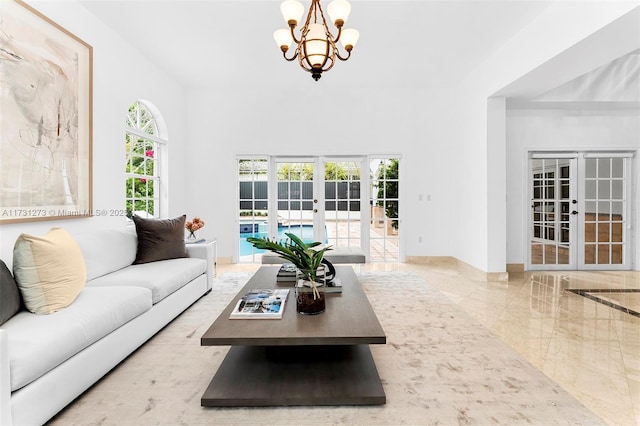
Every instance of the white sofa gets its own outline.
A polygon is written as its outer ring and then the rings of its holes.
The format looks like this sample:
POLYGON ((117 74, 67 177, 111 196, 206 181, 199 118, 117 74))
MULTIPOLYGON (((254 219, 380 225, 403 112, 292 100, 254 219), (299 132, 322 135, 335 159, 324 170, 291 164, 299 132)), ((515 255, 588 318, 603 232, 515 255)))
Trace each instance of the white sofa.
POLYGON ((74 236, 83 254, 87 270, 87 282, 80 294, 68 307, 49 315, 37 315, 23 310, 3 324, 0 330, 0 425, 40 425, 46 422, 161 329, 211 289, 213 279, 212 254, 210 245, 187 244, 188 257, 133 265, 136 256, 137 238, 134 226, 120 229, 98 230, 74 236))

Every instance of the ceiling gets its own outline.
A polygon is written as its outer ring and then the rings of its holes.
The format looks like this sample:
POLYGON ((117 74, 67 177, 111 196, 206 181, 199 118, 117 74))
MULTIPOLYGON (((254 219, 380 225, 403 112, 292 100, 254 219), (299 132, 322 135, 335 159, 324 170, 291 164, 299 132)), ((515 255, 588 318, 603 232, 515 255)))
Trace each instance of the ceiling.
MULTIPOLYGON (((551 2, 533 0, 471 1, 450 0, 446 1, 352 0, 352 12, 346 26, 360 30, 360 39, 347 63, 340 62, 317 83, 295 63, 285 62, 272 37, 273 30, 286 27, 279 11, 280 1, 268 0, 137 1, 83 0, 82 5, 107 25, 112 28, 150 60, 165 70, 186 87, 212 86, 233 84, 244 85, 324 84, 355 87, 453 87, 475 67, 545 9, 551 2)), ((307 9, 309 0, 301 0, 307 9)))

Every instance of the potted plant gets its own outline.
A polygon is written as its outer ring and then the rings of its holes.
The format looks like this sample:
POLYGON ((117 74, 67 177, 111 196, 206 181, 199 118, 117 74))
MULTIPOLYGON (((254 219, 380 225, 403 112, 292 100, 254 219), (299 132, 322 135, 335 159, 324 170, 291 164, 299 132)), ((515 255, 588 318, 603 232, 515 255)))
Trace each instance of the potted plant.
POLYGON ((316 314, 325 311, 325 297, 324 293, 318 290, 318 271, 322 264, 324 253, 332 248, 328 246, 318 250, 314 248, 322 244, 318 242, 305 243, 301 238, 291 233, 285 233, 289 240, 285 240, 278 242, 265 238, 248 237, 246 240, 256 248, 272 251, 282 258, 295 265, 303 280, 309 283, 302 287, 296 284, 296 302, 298 312, 304 314, 316 314))

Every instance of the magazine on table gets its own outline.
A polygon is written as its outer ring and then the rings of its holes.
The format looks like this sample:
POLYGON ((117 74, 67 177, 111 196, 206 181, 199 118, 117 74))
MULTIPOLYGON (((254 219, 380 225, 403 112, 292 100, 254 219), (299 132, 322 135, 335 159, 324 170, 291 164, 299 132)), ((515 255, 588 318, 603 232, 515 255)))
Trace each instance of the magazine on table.
POLYGON ((230 316, 230 319, 281 319, 284 312, 287 297, 289 293, 289 289, 252 289, 239 299, 230 316))

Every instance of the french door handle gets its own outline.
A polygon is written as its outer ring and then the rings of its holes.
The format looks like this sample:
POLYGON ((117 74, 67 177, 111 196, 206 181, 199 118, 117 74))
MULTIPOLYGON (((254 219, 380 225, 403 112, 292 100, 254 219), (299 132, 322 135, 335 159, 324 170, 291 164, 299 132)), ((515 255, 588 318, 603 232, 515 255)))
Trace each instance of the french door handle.
POLYGON ((578 211, 574 210, 570 213, 573 215, 577 215, 578 213, 578 211))

